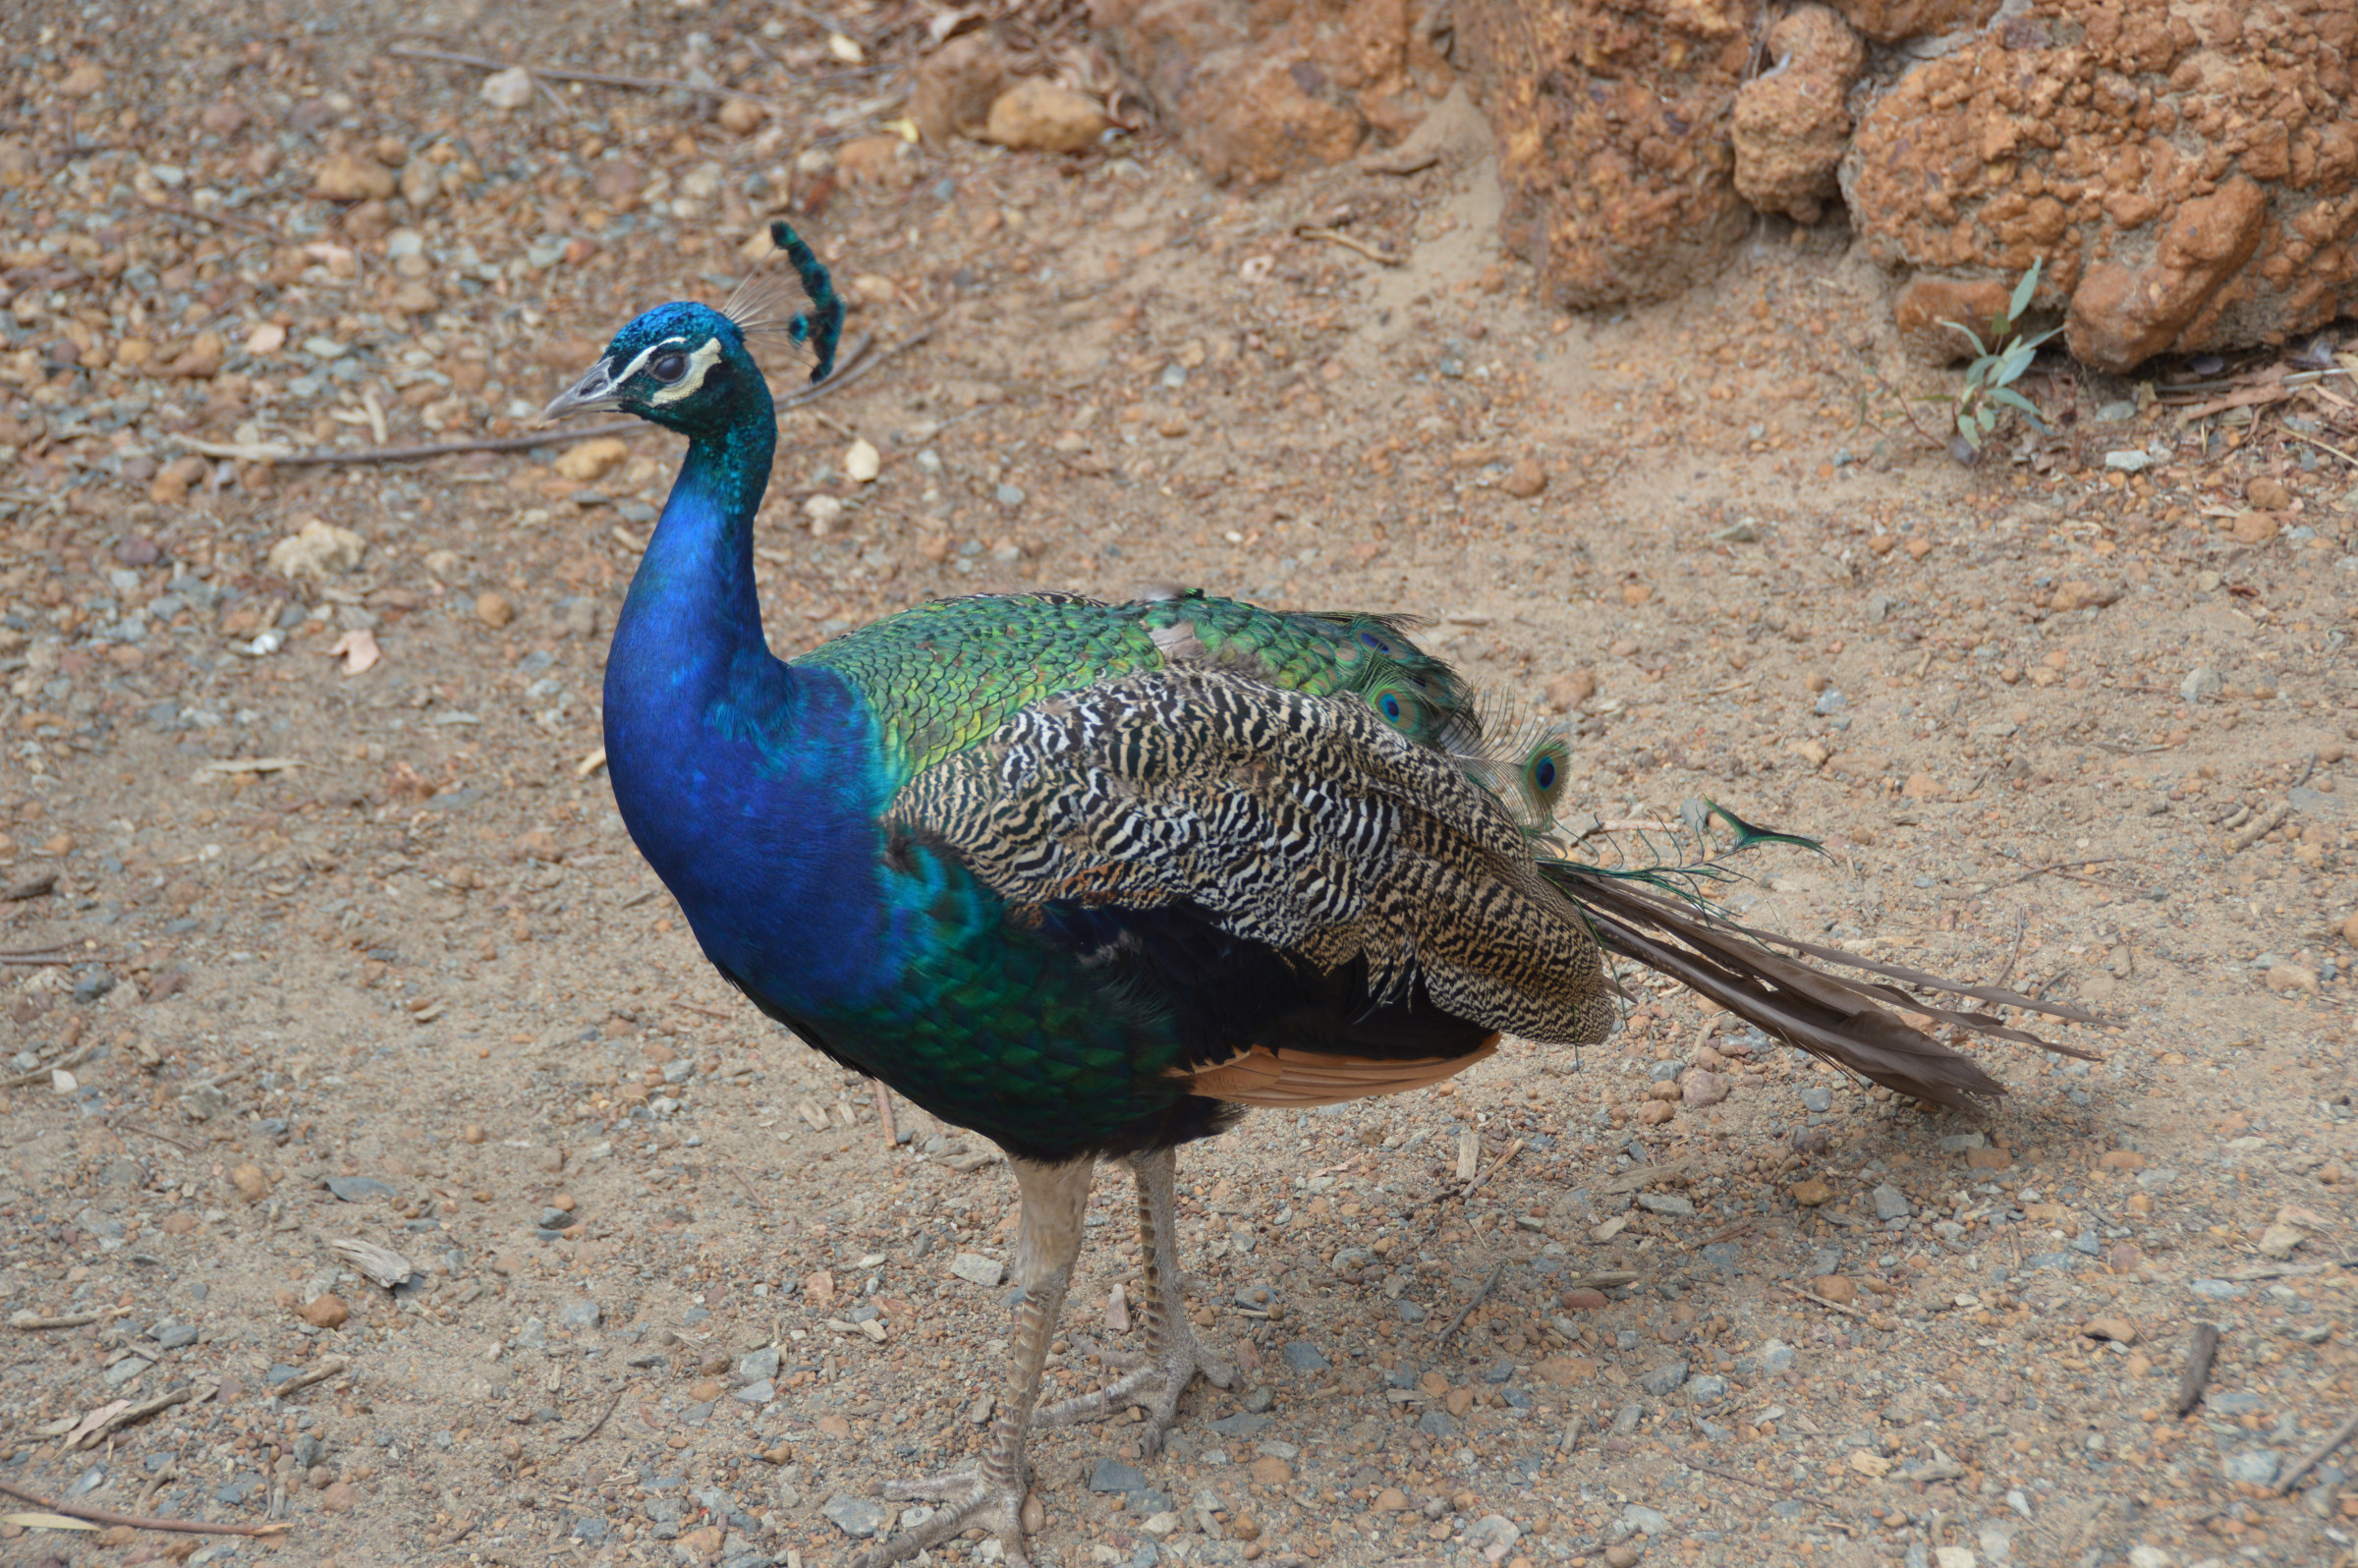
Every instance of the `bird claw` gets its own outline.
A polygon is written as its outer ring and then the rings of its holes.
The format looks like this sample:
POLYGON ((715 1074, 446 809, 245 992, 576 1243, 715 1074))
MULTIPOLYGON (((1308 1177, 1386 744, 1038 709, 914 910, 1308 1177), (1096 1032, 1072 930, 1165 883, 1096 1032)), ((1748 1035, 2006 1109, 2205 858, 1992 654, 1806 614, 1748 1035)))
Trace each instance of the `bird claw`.
POLYGON ((1180 1397, 1198 1373, 1218 1388, 1229 1388, 1237 1374, 1234 1366, 1211 1356, 1186 1325, 1175 1324, 1165 1329, 1161 1346, 1151 1346, 1136 1370, 1097 1390, 1040 1408, 1033 1416, 1034 1428, 1056 1427, 1105 1419, 1133 1403, 1149 1407, 1147 1428, 1140 1438, 1141 1458, 1151 1457, 1159 1450, 1165 1430, 1175 1422, 1180 1397))
POLYGON ((897 1500, 940 1503, 927 1519, 911 1530, 899 1532, 857 1559, 856 1568, 888 1568, 979 1525, 998 1539, 1005 1562, 1012 1568, 1029 1568, 1030 1561, 1024 1549, 1026 1530, 1038 1528, 1037 1504, 1028 1504, 1022 1489, 994 1484, 979 1470, 970 1468, 935 1477, 889 1482, 880 1488, 883 1496, 897 1500))

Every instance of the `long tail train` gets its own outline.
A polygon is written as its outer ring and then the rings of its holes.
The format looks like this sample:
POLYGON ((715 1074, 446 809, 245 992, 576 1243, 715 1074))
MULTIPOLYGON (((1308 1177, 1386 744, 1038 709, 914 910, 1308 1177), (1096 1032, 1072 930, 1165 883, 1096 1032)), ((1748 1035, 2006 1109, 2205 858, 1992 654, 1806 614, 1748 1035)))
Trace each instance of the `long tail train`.
POLYGON ((1909 1024, 1885 1003, 1975 1033, 2096 1061, 2093 1053, 2043 1039, 1988 1011, 1962 1011, 1927 1003, 1884 981, 1849 980, 1770 950, 1771 942, 1813 959, 1934 991, 2083 1024, 2102 1025, 2107 1021, 2075 1007, 1994 987, 1970 985, 1829 947, 1741 925, 1692 901, 1654 891, 1628 877, 1576 862, 1543 859, 1541 872, 1582 911, 1601 946, 1676 980, 1768 1034, 1895 1092, 1969 1113, 1984 1112, 2007 1091, 1975 1062, 1909 1024))

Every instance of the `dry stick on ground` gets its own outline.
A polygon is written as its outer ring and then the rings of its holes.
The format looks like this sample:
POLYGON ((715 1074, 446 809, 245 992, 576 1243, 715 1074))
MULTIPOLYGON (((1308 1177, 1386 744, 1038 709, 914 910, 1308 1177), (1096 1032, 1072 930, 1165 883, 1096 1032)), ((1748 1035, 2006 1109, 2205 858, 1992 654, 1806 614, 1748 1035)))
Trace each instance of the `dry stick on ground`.
POLYGON ((296 243, 269 226, 253 220, 218 212, 210 212, 186 204, 158 197, 145 197, 142 204, 152 211, 241 232, 282 248, 288 248, 296 243))
POLYGON ((680 80, 563 70, 448 51, 390 44, 383 52, 390 57, 454 64, 500 74, 520 67, 536 80, 580 83, 660 92, 676 90, 712 97, 733 98, 754 103, 782 115, 790 112, 786 105, 766 96, 717 84, 706 85, 680 80))
POLYGON ((618 1389, 610 1402, 590 1428, 571 1441, 577 1445, 594 1438, 602 1428, 623 1400, 627 1391, 627 1387, 618 1389))
POLYGON ((334 1357, 313 1368, 269 1388, 270 1397, 282 1400, 295 1392, 337 1376, 349 1369, 350 1364, 347 1358, 334 1357))
POLYGON ((1297 238, 1335 244, 1384 265, 1395 266, 1403 264, 1404 257, 1391 253, 1340 231, 1330 228, 1311 226, 1298 226, 1294 231, 1297 238))
POLYGON ((1492 1164, 1479 1173, 1462 1188, 1444 1191, 1411 1205, 1409 1212, 1425 1206, 1441 1204, 1453 1200, 1467 1198, 1525 1148, 1526 1143, 1517 1139, 1492 1164))
POLYGON ((1781 1281, 1777 1285, 1789 1293, 1813 1304, 1863 1320, 1867 1318, 1869 1315, 1857 1308, 1830 1300, 1815 1292, 1781 1281))
POLYGON ((2001 888, 2011 887, 2048 873, 2085 866, 2114 862, 2126 858, 2118 856, 2100 856, 2096 857, 2081 857, 2057 861, 2039 867, 1997 886, 2001 888))
POLYGON ((891 1092, 884 1082, 879 1079, 872 1082, 882 1136, 889 1149, 897 1146, 898 1140, 892 1105, 891 1092))
POLYGON ((198 1148, 174 1136, 126 1119, 115 1119, 107 1124, 121 1130, 136 1133, 165 1142, 191 1153, 200 1152, 198 1148))
POLYGON ((1434 1350, 1436 1354, 1441 1350, 1462 1326, 1473 1311, 1484 1302, 1504 1274, 1506 1265, 1502 1263, 1495 1267, 1488 1279, 1434 1342, 1434 1350))
POLYGON ((2020 956, 2027 933, 2027 917, 2018 917, 2018 929, 2013 949, 2005 965, 1993 983, 1993 988, 2002 988, 2020 956))
POLYGON ((2181 1417, 2187 1415, 2200 1403, 2211 1372, 2221 1334, 2216 1323, 2201 1322, 2194 1325, 2193 1334, 2175 1405, 2175 1413, 2181 1417))
POLYGON ((2358 1431, 2358 1415, 2353 1415, 2320 1444, 2294 1464, 2277 1482, 2275 1489, 2279 1495, 2288 1494, 2298 1481, 2358 1431))
POLYGON ((75 961, 76 955, 63 947, 47 948, 0 952, 0 966, 29 967, 66 965, 75 961))
POLYGON ((56 1070, 65 1069, 78 1065, 90 1054, 93 1047, 85 1046, 44 1063, 30 1071, 0 1080, 0 1090, 27 1087, 48 1081, 51 1073, 56 1070))
MULTIPOLYGON (((281 451, 275 448, 206 442, 185 436, 175 437, 183 446, 201 455, 270 463, 276 466, 350 465, 412 461, 481 452, 508 452, 645 431, 646 422, 634 420, 585 427, 556 427, 524 435, 349 450, 281 451)), ((832 393, 879 364, 930 339, 935 327, 929 323, 913 336, 879 353, 870 353, 873 340, 866 333, 854 339, 844 352, 846 364, 826 380, 776 400, 779 411, 801 407, 832 393)))
POLYGON ((166 1532, 257 1538, 274 1536, 293 1530, 293 1524, 277 1523, 253 1526, 135 1516, 50 1500, 1 1480, 0 1491, 45 1511, 103 1525, 166 1532))

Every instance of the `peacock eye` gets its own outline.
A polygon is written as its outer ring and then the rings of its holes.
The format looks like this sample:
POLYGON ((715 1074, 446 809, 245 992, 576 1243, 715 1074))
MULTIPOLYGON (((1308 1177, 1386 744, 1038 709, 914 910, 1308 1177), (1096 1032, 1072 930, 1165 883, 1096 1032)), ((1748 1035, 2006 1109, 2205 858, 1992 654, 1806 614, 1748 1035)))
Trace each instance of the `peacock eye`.
POLYGON ((1397 697, 1391 694, 1385 694, 1381 700, 1380 710, 1387 720, 1396 721, 1400 719, 1402 712, 1402 705, 1397 697))
POLYGON ((674 352, 659 356, 650 363, 648 369, 655 378, 666 383, 677 382, 685 373, 688 363, 687 356, 674 352))
POLYGON ((1389 644, 1382 639, 1371 633, 1362 632, 1359 636, 1361 642, 1367 646, 1379 652, 1387 653, 1391 651, 1389 644))
POLYGON ((1552 789, 1556 779, 1556 767, 1552 759, 1543 758, 1535 770, 1535 781, 1541 790, 1552 789))

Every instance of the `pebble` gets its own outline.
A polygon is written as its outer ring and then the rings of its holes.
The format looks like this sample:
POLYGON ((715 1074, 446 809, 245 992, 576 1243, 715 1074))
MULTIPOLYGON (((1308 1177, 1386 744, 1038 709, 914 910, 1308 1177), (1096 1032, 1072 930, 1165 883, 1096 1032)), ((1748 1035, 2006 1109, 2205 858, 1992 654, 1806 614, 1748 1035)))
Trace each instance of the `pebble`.
POLYGON ((1881 1184, 1873 1190, 1872 1200, 1878 1218, 1884 1220, 1902 1219, 1910 1216, 1912 1209, 1907 1198, 1895 1187, 1888 1184, 1881 1184))
POLYGON ((582 482, 595 481, 604 477, 629 458, 629 448, 620 438, 602 437, 572 446, 559 456, 554 465, 555 472, 562 477, 582 482))
POLYGON ((1680 1080, 1683 1103, 1692 1108, 1706 1107, 1719 1103, 1726 1098, 1729 1092, 1728 1081, 1723 1076, 1699 1068, 1687 1072, 1680 1080))
POLYGON ((477 618, 485 626, 494 630, 504 629, 514 621, 516 613, 513 603, 507 596, 496 591, 483 591, 476 600, 474 608, 477 618))
POLYGON ((2103 1316, 2090 1319, 2079 1331, 2086 1337, 2125 1344, 2134 1344, 2140 1336, 2134 1323, 2124 1316, 2103 1316))
POLYGON ((241 1163, 230 1172, 229 1180, 241 1197, 249 1204, 258 1202, 269 1195, 270 1184, 262 1169, 252 1163, 241 1163))
POLYGON ((2221 1468, 2227 1480, 2259 1486, 2268 1486, 2274 1484, 2280 1467, 2279 1455, 2268 1449, 2248 1449, 2230 1456, 2221 1468))
POLYGON ((956 1256, 950 1270, 953 1275, 986 1289, 995 1289, 1006 1277, 1004 1263, 973 1253, 961 1253, 956 1256))
POLYGON ((1331 1365, 1316 1346, 1307 1341, 1296 1340, 1286 1344, 1282 1353, 1285 1364, 1296 1372, 1311 1373, 1329 1370, 1331 1365))
POLYGON ((497 109, 512 111, 524 109, 533 103, 536 90, 532 73, 524 67, 519 66, 491 74, 484 79, 477 90, 480 100, 497 109))
POLYGON ((1607 1568, 1634 1568, 1640 1560, 1639 1549, 1623 1541, 1607 1547, 1602 1556, 1607 1568))
POLYGON ((1811 1178, 1795 1184, 1788 1190, 1788 1194, 1796 1204, 1802 1206, 1816 1206, 1825 1204, 1833 1197, 1832 1189, 1825 1182, 1816 1178, 1811 1178))
POLYGON ((297 1313, 306 1322, 320 1328, 337 1328, 346 1323, 350 1316, 349 1308, 342 1298, 332 1293, 325 1293, 306 1302, 297 1313))
POLYGON ((1692 1217, 1696 1211, 1692 1202, 1682 1196, 1655 1193, 1642 1193, 1635 1198, 1637 1205, 1652 1213, 1675 1217, 1692 1217))
POLYGON ((1657 1397, 1665 1396, 1681 1387, 1688 1379, 1688 1363, 1682 1361, 1666 1364, 1644 1372, 1636 1380, 1643 1391, 1657 1397))
POLYGON ((602 1320, 603 1309, 599 1303, 584 1298, 570 1301, 560 1308, 557 1316, 560 1325, 569 1329, 585 1330, 597 1328, 602 1320))
POLYGON ((1829 1274, 1811 1280, 1811 1287, 1816 1294, 1825 1300, 1839 1305, 1849 1305, 1855 1301, 1856 1289, 1851 1281, 1839 1274, 1829 1274))
POLYGON ((1805 1109, 1813 1113, 1823 1114, 1831 1110, 1833 1103, 1832 1090, 1820 1086, 1813 1086, 1802 1090, 1800 1097, 1805 1109))
POLYGON ((885 1527, 888 1517, 886 1509, 876 1501, 838 1493, 830 1497, 821 1507, 821 1514, 851 1539, 870 1539, 885 1527))
POLYGON ((841 466, 846 476, 857 483, 869 483, 876 479, 880 473, 880 457, 877 449, 864 438, 854 440, 841 459, 841 466))
POLYGON ((1109 124, 1095 100, 1039 77, 1026 77, 996 98, 988 110, 983 139, 1011 149, 1076 153, 1092 148, 1109 124))

